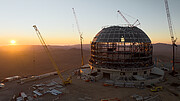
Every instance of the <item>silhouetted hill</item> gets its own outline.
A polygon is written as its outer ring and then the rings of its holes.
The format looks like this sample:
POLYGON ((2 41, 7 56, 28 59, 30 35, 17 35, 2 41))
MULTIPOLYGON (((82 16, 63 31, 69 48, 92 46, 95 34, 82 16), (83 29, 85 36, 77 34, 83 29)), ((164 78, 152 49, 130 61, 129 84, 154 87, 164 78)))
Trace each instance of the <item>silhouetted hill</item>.
MULTIPOLYGON (((39 45, 33 46, 29 45, 29 46, 18 45, 16 46, 1 46, 0 49, 0 79, 4 78, 5 77, 17 75, 23 76, 24 75, 36 75, 53 71, 55 71, 54 67, 52 65, 49 60, 49 59, 42 46, 37 46, 39 45)), ((71 68, 77 68, 80 66, 81 62, 80 49, 76 48, 72 48, 61 46, 49 46, 49 48, 56 62, 60 69, 61 70, 65 70, 71 68)), ((86 50, 84 50, 84 59, 85 63, 88 63, 88 60, 90 55, 90 51, 86 50)))
MULTIPOLYGON (((156 43, 158 44, 153 44, 153 57, 157 57, 161 59, 163 61, 170 62, 172 59, 172 45, 168 44, 160 43, 156 43)), ((175 48, 175 51, 177 51, 176 54, 178 56, 176 56, 179 61, 178 57, 180 57, 180 56, 179 52, 180 54, 179 46, 180 46, 179 44, 177 48, 175 48)))
MULTIPOLYGON (((10 76, 19 75, 21 76, 26 75, 36 75, 53 71, 55 71, 54 67, 52 65, 49 60, 49 59, 42 46, 38 45, 18 45, 14 46, 0 46, 0 79, 10 76)), ((80 66, 81 62, 80 49, 80 45, 78 44, 79 45, 59 46, 49 46, 50 51, 51 51, 54 58, 60 69, 61 70, 63 70, 73 68, 77 68, 80 66)), ((156 43, 158 44, 153 44, 153 57, 156 57, 163 61, 168 62, 170 62, 172 58, 172 47, 170 44, 156 43)), ((83 45, 84 53, 84 62, 87 63, 90 57, 90 44, 85 44, 83 45)), ((177 57, 180 57, 180 51, 178 48, 177 51, 177 57)))

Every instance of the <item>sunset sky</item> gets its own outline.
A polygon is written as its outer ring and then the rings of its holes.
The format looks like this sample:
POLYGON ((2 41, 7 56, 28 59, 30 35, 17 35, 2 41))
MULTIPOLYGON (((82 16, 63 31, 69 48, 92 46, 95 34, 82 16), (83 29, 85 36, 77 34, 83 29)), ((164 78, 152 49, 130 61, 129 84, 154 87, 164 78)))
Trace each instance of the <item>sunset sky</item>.
MULTIPOLYGON (((77 18, 79 23, 80 29, 83 34, 85 44, 89 44, 95 35, 101 30, 103 26, 125 24, 125 22, 122 18, 117 12, 117 9, 135 18, 138 18, 142 25, 137 27, 141 28, 145 32, 146 32, 152 41, 152 43, 171 43, 170 38, 167 20, 165 8, 164 4, 164 0, 0 0, 0 45, 10 45, 11 40, 15 40, 17 45, 23 45, 40 44, 40 43, 32 26, 36 24, 48 44, 56 45, 75 44, 80 44, 79 37, 76 25, 74 16, 71 8, 75 8, 77 18)), ((180 23, 180 12, 179 14, 180 6, 180 0, 168 0, 170 9, 171 17, 176 34, 177 38, 179 38, 180 28, 179 29, 180 23)), ((134 23, 136 19, 123 15, 132 23, 134 23)), ((180 44, 180 39, 178 39, 176 44, 180 44)))

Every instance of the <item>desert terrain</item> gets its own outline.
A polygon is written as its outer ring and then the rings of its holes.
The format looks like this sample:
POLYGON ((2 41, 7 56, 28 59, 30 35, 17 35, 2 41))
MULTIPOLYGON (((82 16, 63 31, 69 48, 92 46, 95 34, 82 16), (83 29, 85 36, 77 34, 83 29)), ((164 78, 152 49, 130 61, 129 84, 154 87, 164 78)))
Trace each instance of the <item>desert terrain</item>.
MULTIPOLYGON (((21 45, 17 46, 1 46, 0 49, 0 79, 4 79, 3 78, 17 75, 22 76, 34 75, 38 75, 49 72, 55 71, 55 70, 50 61, 42 46, 24 46, 21 45)), ((77 68, 80 66, 81 62, 80 51, 78 48, 74 48, 69 46, 50 46, 49 48, 52 54, 55 61, 59 67, 60 70, 64 70, 72 68, 77 68)), ((88 63, 88 61, 90 54, 90 50, 84 50, 84 59, 85 63, 88 63)))
MULTIPOLYGON (((18 75, 23 76, 33 75, 37 75, 49 72, 51 72, 55 70, 49 60, 49 59, 42 46, 36 45, 37 46, 25 45, 17 45, 15 46, 0 46, 0 79, 7 77, 18 75)), ((73 68, 77 68, 79 67, 81 63, 80 50, 80 45, 74 45, 70 46, 51 46, 49 47, 52 54, 60 70, 68 69, 73 68)), ((170 64, 172 53, 172 49, 171 45, 167 44, 158 43, 153 45, 153 59, 157 58, 167 64, 169 69, 171 66, 171 62, 170 64)), ((90 57, 90 44, 86 44, 82 46, 84 47, 84 62, 87 63, 90 57)), ((180 49, 177 49, 177 57, 176 55, 177 61, 180 61, 180 49)), ((179 65, 177 63, 178 69, 179 65)))
MULTIPOLYGON (((158 95, 155 101, 177 101, 180 99, 179 96, 174 95, 171 91, 177 89, 175 86, 169 86, 173 83, 179 83, 179 78, 170 76, 167 71, 166 73, 167 81, 163 82, 157 84, 157 86, 163 86, 165 90, 158 92, 151 92, 149 88, 140 89, 138 88, 116 88, 112 86, 108 87, 104 87, 102 82, 86 82, 80 79, 79 80, 77 76, 73 76, 72 78, 73 83, 58 90, 63 92, 63 95, 58 96, 46 95, 33 99, 36 101, 54 101, 58 100, 63 101, 100 101, 101 99, 112 98, 118 98, 124 101, 136 101, 129 96, 136 94, 143 96, 154 96, 158 95)), ((0 49, 0 70, 1 68, 0 75, 1 79, 12 76, 16 75, 23 76, 34 75, 38 75, 50 72, 55 71, 46 54, 42 46, 1 46, 0 49)), ((72 46, 49 46, 51 52, 60 70, 63 71, 62 73, 65 78, 72 73, 72 71, 80 66, 81 62, 80 52, 79 45, 74 45, 72 46)), ((32 91, 33 91, 32 87, 34 84, 38 84, 50 82, 54 81, 60 84, 61 82, 57 75, 55 75, 43 79, 30 82, 26 83, 22 85, 19 84, 15 81, 5 83, 5 88, 0 89, 0 101, 6 101, 12 99, 13 95, 17 95, 20 92, 25 92, 28 96, 32 96, 32 91)), ((158 43, 153 45, 153 57, 158 58, 159 64, 158 66, 164 65, 170 69, 171 67, 171 53, 172 49, 171 45, 158 43)), ((90 57, 90 45, 84 45, 84 60, 87 64, 90 57)), ((176 64, 176 68, 179 72, 179 64, 176 64)), ((177 50, 177 59, 179 56, 179 50, 177 50)))

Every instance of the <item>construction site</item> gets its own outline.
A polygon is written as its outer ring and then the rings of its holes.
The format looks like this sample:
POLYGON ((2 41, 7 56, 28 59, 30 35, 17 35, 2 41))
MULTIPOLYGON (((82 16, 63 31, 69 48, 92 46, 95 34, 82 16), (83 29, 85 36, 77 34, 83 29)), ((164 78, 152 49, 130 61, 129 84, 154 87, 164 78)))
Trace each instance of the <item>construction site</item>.
MULTIPOLYGON (((66 50, 63 49, 62 51, 66 51, 73 50, 79 51, 79 54, 76 54, 74 59, 78 57, 82 61, 78 61, 78 65, 68 65, 69 68, 62 68, 60 64, 57 61, 55 57, 51 47, 47 44, 41 32, 36 25, 32 25, 43 49, 44 53, 40 56, 43 60, 45 54, 49 60, 48 61, 38 62, 43 64, 44 62, 43 68, 49 67, 45 62, 49 62, 52 68, 54 69, 49 72, 43 73, 35 75, 16 75, 11 77, 7 77, 1 80, 0 85, 0 101, 180 101, 180 70, 179 65, 176 59, 177 51, 177 47, 176 42, 177 38, 174 37, 170 14, 169 10, 168 1, 164 0, 165 4, 166 11, 168 24, 169 28, 172 45, 168 46, 171 48, 172 55, 171 58, 172 62, 167 62, 161 57, 156 54, 160 54, 154 49, 160 50, 158 44, 153 44, 148 34, 143 29, 139 28, 140 22, 137 18, 132 25, 119 9, 116 14, 119 14, 127 24, 117 25, 109 25, 104 27, 95 34, 93 39, 89 45, 88 45, 90 49, 84 49, 83 40, 83 35, 80 30, 78 21, 74 7, 72 10, 75 20, 77 28, 79 34, 80 44, 78 49, 71 48, 66 50)), ((73 61, 71 55, 66 59, 69 61, 73 61)), ((33 56, 33 61, 34 65, 29 66, 34 66, 37 60, 33 56)), ((56 47, 54 50, 60 51, 56 47)), ((42 50, 38 51, 41 52, 42 50)))

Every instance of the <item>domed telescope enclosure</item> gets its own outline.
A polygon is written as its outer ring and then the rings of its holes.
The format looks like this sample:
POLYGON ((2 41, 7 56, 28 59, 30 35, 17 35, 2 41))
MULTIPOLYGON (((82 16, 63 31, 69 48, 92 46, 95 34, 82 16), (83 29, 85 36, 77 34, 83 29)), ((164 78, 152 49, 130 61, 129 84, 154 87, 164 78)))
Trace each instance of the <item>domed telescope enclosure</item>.
POLYGON ((138 75, 144 77, 145 77, 149 76, 152 68, 153 68, 152 55, 152 51, 153 47, 152 46, 151 41, 147 35, 142 30, 135 26, 131 27, 125 26, 127 27, 119 26, 111 26, 109 27, 103 28, 94 38, 91 44, 91 57, 89 61, 89 64, 91 68, 96 69, 99 74, 103 74, 102 75, 103 78, 112 79, 112 80, 122 78, 130 78, 134 76, 134 75, 138 75))

